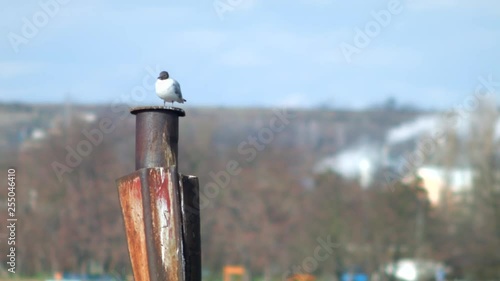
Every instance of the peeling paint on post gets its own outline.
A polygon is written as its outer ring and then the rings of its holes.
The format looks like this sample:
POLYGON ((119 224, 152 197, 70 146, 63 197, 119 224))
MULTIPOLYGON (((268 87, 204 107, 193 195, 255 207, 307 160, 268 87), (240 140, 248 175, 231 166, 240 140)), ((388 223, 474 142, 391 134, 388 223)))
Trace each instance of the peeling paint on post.
POLYGON ((136 116, 136 171, 117 180, 120 202, 125 223, 128 247, 135 281, 165 280, 172 281, 201 281, 201 254, 199 202, 194 199, 198 198, 199 186, 197 177, 178 175, 177 165, 179 117, 185 116, 184 110, 178 108, 150 107, 140 107, 130 110, 136 116))
POLYGON ((148 266, 146 245, 144 227, 144 220, 140 177, 135 173, 126 177, 122 178, 118 181, 120 200, 125 226, 127 233, 128 246, 135 280, 150 280, 148 266))

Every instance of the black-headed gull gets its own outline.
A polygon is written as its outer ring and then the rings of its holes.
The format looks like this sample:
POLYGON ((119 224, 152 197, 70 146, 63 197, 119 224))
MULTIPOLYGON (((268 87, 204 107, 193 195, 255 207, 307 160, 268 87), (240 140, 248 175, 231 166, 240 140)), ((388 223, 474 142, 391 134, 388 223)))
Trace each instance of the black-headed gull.
POLYGON ((162 99, 164 100, 164 107, 166 102, 171 102, 173 106, 173 102, 183 103, 187 101, 182 97, 180 85, 175 79, 169 77, 169 73, 166 71, 161 71, 155 85, 156 94, 162 99))

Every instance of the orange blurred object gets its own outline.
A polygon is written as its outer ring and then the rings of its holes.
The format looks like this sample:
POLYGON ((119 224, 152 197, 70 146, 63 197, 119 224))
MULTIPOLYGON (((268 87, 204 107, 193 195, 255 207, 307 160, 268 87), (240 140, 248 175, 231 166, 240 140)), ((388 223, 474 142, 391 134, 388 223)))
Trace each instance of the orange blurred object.
POLYGON ((223 272, 224 276, 224 281, 231 281, 231 277, 234 276, 239 276, 243 277, 245 274, 245 268, 241 266, 224 266, 223 272))
POLYGON ((316 277, 312 275, 306 274, 295 274, 287 279, 287 281, 315 281, 316 279, 316 277))

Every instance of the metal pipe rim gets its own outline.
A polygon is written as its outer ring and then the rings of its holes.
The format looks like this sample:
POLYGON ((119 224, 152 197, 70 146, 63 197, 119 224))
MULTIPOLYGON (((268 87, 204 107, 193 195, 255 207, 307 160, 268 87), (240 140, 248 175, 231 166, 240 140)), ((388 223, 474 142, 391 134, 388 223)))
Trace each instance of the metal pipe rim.
POLYGON ((130 113, 136 115, 143 112, 162 112, 166 113, 175 114, 180 117, 184 117, 186 114, 184 110, 180 108, 168 106, 169 107, 159 106, 141 106, 139 107, 135 107, 130 109, 130 113))

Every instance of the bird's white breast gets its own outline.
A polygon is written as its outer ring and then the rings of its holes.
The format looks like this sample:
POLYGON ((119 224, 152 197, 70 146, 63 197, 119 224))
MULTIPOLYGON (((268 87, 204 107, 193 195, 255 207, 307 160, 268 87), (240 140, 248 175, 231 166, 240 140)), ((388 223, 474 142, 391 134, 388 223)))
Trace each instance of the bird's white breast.
POLYGON ((172 79, 159 80, 159 78, 156 82, 155 87, 157 95, 161 97, 167 94, 168 94, 169 91, 173 93, 173 89, 171 89, 173 85, 173 83, 172 79))
POLYGON ((179 97, 175 94, 175 90, 174 83, 176 83, 177 82, 173 79, 169 78, 170 79, 161 80, 157 79, 155 86, 156 94, 161 98, 167 102, 178 101, 179 103, 179 97))

